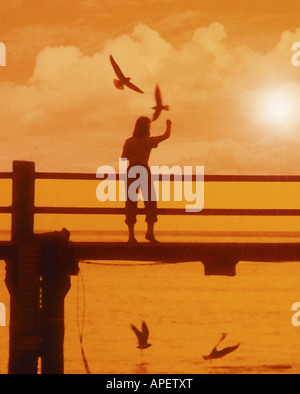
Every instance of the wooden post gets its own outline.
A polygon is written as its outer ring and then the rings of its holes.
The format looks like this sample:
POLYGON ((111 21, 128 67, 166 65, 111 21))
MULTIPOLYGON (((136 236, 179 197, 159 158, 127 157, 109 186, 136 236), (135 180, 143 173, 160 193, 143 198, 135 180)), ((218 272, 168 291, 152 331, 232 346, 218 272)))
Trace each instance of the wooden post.
POLYGON ((65 328, 64 317, 64 304, 65 298, 71 286, 70 275, 78 275, 78 263, 74 258, 69 246, 69 241, 70 233, 64 228, 61 233, 57 232, 39 235, 42 247, 42 255, 41 274, 42 278, 41 287, 42 291, 41 314, 41 364, 42 374, 64 374, 64 352, 63 348, 65 328))
POLYGON ((12 179, 13 179, 12 218, 12 242, 25 241, 32 238, 34 233, 34 208, 35 186, 35 164, 32 162, 27 162, 17 161, 13 163, 13 174, 12 179))
POLYGON ((18 248, 18 255, 16 259, 7 262, 6 283, 11 296, 10 305, 10 334, 9 357, 9 374, 36 374, 39 348, 39 296, 40 286, 39 281, 40 273, 41 251, 40 245, 38 241, 34 239, 34 207, 35 165, 31 162, 13 162, 13 169, 12 230, 12 242, 16 243, 18 248))
POLYGON ((44 275, 42 281, 42 314, 41 337, 41 374, 64 374, 64 349, 63 351, 65 326, 64 319, 64 300, 71 286, 70 276, 55 274, 53 275, 44 275))

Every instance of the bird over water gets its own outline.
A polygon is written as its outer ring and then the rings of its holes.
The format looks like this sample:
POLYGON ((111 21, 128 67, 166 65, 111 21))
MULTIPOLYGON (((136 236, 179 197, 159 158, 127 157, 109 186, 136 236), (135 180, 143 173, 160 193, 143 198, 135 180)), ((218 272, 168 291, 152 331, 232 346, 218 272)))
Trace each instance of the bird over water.
POLYGON ((204 361, 205 360, 218 359, 222 358, 238 349, 240 346, 240 344, 239 344, 235 346, 225 348, 221 350, 217 350, 218 345, 223 341, 226 339, 227 335, 225 332, 224 334, 222 334, 221 338, 217 345, 213 348, 212 352, 207 356, 203 356, 204 361))
POLYGON ((124 86, 126 86, 131 89, 139 93, 143 94, 144 92, 135 85, 134 84, 130 82, 131 78, 125 76, 118 65, 114 59, 112 55, 110 55, 110 60, 113 68, 115 72, 118 79, 114 79, 114 85, 115 85, 117 89, 124 90, 124 86))
POLYGON ((142 349, 140 350, 148 348, 152 345, 148 343, 149 333, 149 331, 147 326, 145 322, 143 320, 142 325, 142 331, 138 330, 132 323, 131 326, 132 329, 136 335, 138 340, 138 344, 137 348, 142 349))

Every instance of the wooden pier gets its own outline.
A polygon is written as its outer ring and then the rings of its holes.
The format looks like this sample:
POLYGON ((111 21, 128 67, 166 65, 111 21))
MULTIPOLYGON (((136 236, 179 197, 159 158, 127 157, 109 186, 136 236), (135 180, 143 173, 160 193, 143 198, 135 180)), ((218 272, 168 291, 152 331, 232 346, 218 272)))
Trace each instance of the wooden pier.
MULTIPOLYGON (((236 266, 239 261, 279 262, 292 261, 300 261, 300 243, 159 243, 155 244, 143 243, 132 246, 127 243, 103 242, 94 243, 71 242, 69 232, 65 229, 46 234, 34 234, 34 214, 48 214, 125 215, 125 208, 95 208, 35 207, 35 179, 96 180, 96 174, 79 174, 41 173, 35 172, 35 165, 31 162, 13 162, 13 173, 0 173, 0 179, 12 179, 12 206, 0 208, 0 214, 11 214, 11 242, 0 242, 0 259, 6 261, 6 284, 10 294, 10 319, 9 374, 36 374, 38 358, 41 358, 41 374, 60 374, 64 373, 63 352, 64 330, 64 299, 70 288, 70 276, 78 274, 78 264, 79 260, 132 261, 149 261, 166 263, 203 262, 205 275, 223 275, 232 276, 236 275, 236 266)), ((300 216, 300 209, 205 209, 200 212, 188 213, 183 209, 158 209, 158 215, 247 216, 300 216)), ((204 182, 300 182, 300 176, 205 176, 204 182)), ((138 209, 138 214, 145 214, 144 209, 138 209)))

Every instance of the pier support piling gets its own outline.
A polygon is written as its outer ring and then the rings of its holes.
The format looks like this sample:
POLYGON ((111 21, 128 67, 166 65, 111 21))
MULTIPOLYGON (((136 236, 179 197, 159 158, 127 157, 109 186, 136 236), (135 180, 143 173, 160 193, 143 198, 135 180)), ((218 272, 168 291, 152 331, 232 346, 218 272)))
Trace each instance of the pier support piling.
POLYGON ((39 236, 42 247, 41 284, 41 292, 42 296, 41 301, 41 374, 64 374, 64 352, 63 348, 65 331, 64 314, 65 309, 64 304, 65 298, 71 287, 70 275, 78 275, 78 263, 73 257, 70 249, 68 246, 70 233, 65 229, 61 232, 55 232, 47 234, 43 234, 39 236))
POLYGON ((13 185, 12 210, 12 242, 17 245, 17 258, 7 261, 6 283, 10 294, 10 318, 9 371, 10 374, 37 374, 37 369, 39 346, 39 292, 40 286, 39 282, 40 274, 41 251, 40 244, 34 238, 34 200, 35 166, 33 162, 13 162, 13 185))
POLYGON ((51 275, 43 277, 42 282, 42 306, 41 341, 41 374, 64 374, 64 353, 63 349, 65 328, 64 317, 64 300, 71 286, 70 277, 68 276, 51 275))

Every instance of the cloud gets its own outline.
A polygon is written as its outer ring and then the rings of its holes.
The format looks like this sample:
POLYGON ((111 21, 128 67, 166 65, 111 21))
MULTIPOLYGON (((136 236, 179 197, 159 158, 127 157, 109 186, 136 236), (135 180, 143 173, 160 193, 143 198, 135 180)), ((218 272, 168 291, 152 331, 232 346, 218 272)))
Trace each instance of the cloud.
POLYGON ((162 158, 166 164, 206 165, 208 172, 250 172, 271 172, 285 146, 290 153, 286 163, 286 171, 298 172, 291 150, 299 146, 300 139, 297 134, 300 118, 297 110, 288 134, 278 135, 278 129, 272 135, 272 129, 254 121, 253 106, 262 90, 271 92, 288 86, 296 97, 300 91, 299 70, 291 65, 291 42, 300 41, 300 28, 295 32, 284 32, 278 44, 267 53, 259 53, 248 47, 230 43, 224 26, 219 23, 214 23, 208 26, 196 28, 191 38, 177 49, 156 31, 143 24, 136 25, 132 32, 106 41, 101 50, 88 56, 75 46, 51 46, 41 50, 35 60, 35 65, 31 76, 25 84, 0 83, 0 107, 2 146, 9 167, 12 160, 25 159, 37 161, 39 168, 45 170, 81 170, 94 171, 101 164, 117 163, 124 140, 130 136, 136 118, 141 115, 151 116, 154 102, 154 90, 156 83, 160 85, 165 103, 171 106, 171 113, 163 113, 161 117, 152 127, 153 135, 164 131, 166 117, 173 119, 172 138, 153 153, 153 159, 158 165, 162 158), (133 82, 146 92, 144 96, 128 90, 120 91, 113 86, 114 73, 109 60, 110 53, 114 56, 126 76, 131 77, 133 82), (281 149, 274 155, 274 147, 277 142, 281 149))
MULTIPOLYGON (((200 17, 201 14, 200 11, 193 10, 189 10, 187 11, 170 15, 166 17, 157 23, 156 26, 160 29, 164 29, 167 25, 168 29, 179 29, 186 26, 186 24, 196 20, 200 17)), ((154 0, 152 1, 156 1, 158 0, 154 0)))

